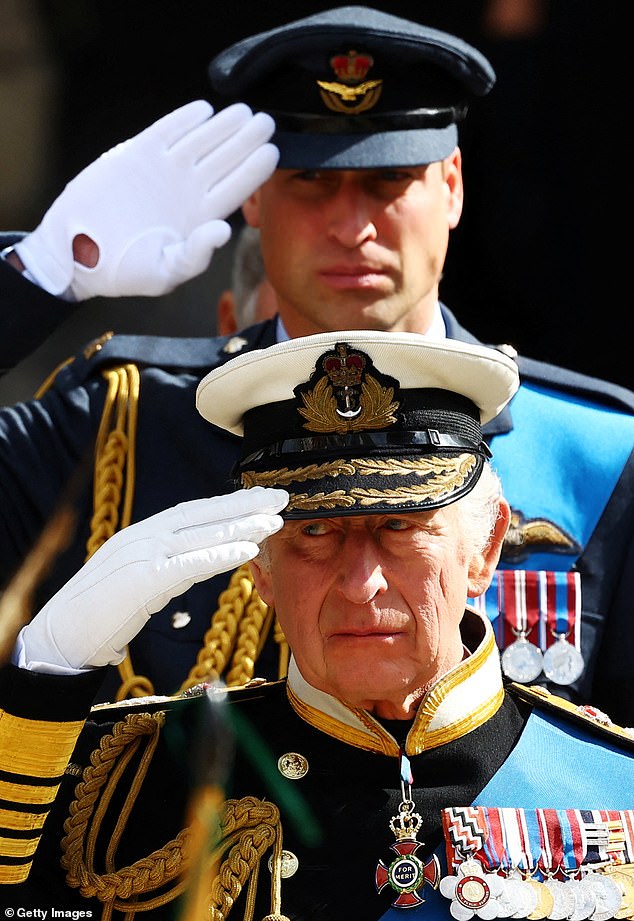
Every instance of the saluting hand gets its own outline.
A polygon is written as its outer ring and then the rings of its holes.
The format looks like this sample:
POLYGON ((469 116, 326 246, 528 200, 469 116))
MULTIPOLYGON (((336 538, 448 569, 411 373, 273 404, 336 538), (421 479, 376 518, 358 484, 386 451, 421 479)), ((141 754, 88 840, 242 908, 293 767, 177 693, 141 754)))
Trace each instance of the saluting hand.
POLYGON ((253 114, 248 106, 239 102, 214 115, 212 106, 202 99, 178 108, 132 138, 107 151, 71 181, 49 209, 38 227, 14 248, 34 280, 52 294, 69 296, 81 301, 99 295, 106 296, 163 295, 206 269, 214 250, 228 241, 232 230, 225 220, 274 172, 280 153, 270 141, 275 122, 265 113, 253 114), (94 267, 79 264, 73 256, 74 242, 86 237, 96 245, 94 267))
POLYGON ((152 615, 194 584, 241 565, 257 555, 260 542, 279 530, 284 522, 278 513, 289 501, 285 490, 255 487, 225 496, 187 501, 127 527, 110 538, 45 606, 19 634, 17 665, 36 671, 64 673, 119 663, 125 656, 125 647, 139 632, 152 615))

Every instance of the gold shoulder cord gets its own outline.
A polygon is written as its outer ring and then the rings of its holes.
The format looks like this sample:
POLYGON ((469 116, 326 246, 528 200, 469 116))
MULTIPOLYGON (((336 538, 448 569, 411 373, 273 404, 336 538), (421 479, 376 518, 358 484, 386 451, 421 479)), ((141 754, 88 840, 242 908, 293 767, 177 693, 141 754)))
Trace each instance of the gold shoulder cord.
POLYGON ((237 897, 248 879, 247 895, 243 921, 252 921, 254 912, 260 865, 265 853, 272 848, 271 867, 271 911, 262 921, 289 921, 281 911, 282 830, 278 807, 274 804, 251 797, 246 797, 240 800, 228 800, 224 807, 221 826, 222 839, 212 856, 212 862, 218 862, 222 854, 229 852, 214 874, 211 890, 211 898, 206 907, 210 921, 225 921, 237 897))
MULTIPOLYGON (((248 883, 243 921, 253 921, 260 866, 265 853, 271 849, 271 881, 270 912, 262 921, 289 921, 281 912, 282 832, 279 810, 275 804, 251 797, 226 801, 223 807, 217 843, 209 853, 203 849, 192 827, 186 828, 164 846, 126 867, 115 869, 115 858, 137 796, 146 776, 165 718, 165 712, 129 714, 116 724, 91 755, 91 762, 84 770, 64 825, 62 864, 68 885, 79 890, 85 898, 96 898, 103 904, 102 921, 110 921, 114 911, 124 912, 126 921, 133 921, 137 912, 145 912, 168 903, 185 894, 185 907, 181 921, 199 921, 204 917, 217 921, 225 921, 244 886, 248 883), (105 851, 103 873, 96 869, 97 841, 118 783, 135 756, 138 763, 123 805, 119 809, 116 824, 105 851)), ((215 809, 221 802, 211 790, 215 809)), ((205 825, 211 824, 205 811, 205 825)))
MULTIPOLYGON (((116 531, 130 525, 135 485, 135 455, 140 376, 138 367, 132 363, 103 370, 108 387, 95 449, 94 506, 90 535, 87 545, 87 560, 116 531)), ((275 619, 274 637, 279 647, 279 678, 286 676, 288 663, 288 647, 273 610, 263 602, 254 586, 249 564, 244 564, 232 574, 227 589, 222 592, 195 663, 181 686, 181 691, 203 682, 215 682, 222 674, 228 687, 246 683, 254 677, 256 661, 275 619)), ((147 677, 135 674, 129 653, 118 667, 122 682, 116 696, 118 700, 155 694, 154 687, 147 677)), ((39 389, 37 396, 42 396, 62 366, 39 389)))
POLYGON ((68 872, 66 878, 69 886, 77 888, 85 898, 97 897, 104 905, 102 920, 109 921, 114 910, 124 911, 130 920, 138 909, 144 911, 169 903, 184 891, 187 881, 183 876, 189 865, 189 829, 184 829, 171 841, 145 858, 118 870, 114 868, 115 856, 129 817, 158 742, 159 733, 165 719, 164 712, 131 714, 114 726, 112 733, 102 739, 99 748, 92 752, 90 765, 85 768, 64 826, 62 867, 68 872), (102 823, 118 782, 140 747, 145 736, 147 741, 105 854, 105 873, 95 870, 96 843, 102 823), (156 894, 147 901, 139 902, 139 895, 156 894), (172 888, 166 891, 165 887, 172 883, 172 888))

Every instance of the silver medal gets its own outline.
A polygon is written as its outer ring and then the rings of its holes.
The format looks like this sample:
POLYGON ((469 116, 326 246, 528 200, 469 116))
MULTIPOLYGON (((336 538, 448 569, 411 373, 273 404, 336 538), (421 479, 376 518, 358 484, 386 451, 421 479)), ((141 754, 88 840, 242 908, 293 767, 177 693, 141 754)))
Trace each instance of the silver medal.
POLYGON ((511 902, 512 891, 512 887, 508 887, 506 879, 502 879, 503 885, 500 893, 497 899, 498 905, 498 917, 503 918, 511 918, 516 910, 516 906, 511 902))
POLYGON ((585 665, 583 657, 574 645, 567 641, 564 634, 560 634, 555 643, 550 646, 543 655, 543 671, 548 679, 560 685, 570 685, 580 677, 584 670, 585 665))
POLYGON ((538 903, 538 894, 526 880, 521 880, 522 891, 521 895, 522 907, 512 916, 516 918, 527 918, 536 910, 538 903))
POLYGON ((575 899, 575 906, 572 912, 569 916, 569 921, 585 921, 585 919, 589 919, 596 907, 596 901, 593 893, 589 886, 584 886, 581 880, 573 879, 569 879, 565 884, 573 894, 575 899))
POLYGON ((622 891, 615 881, 599 873, 590 872, 582 879, 581 884, 590 890, 595 901, 595 908, 590 917, 591 921, 605 921, 614 917, 616 913, 620 908, 622 903, 622 891))
POLYGON ((520 634, 517 640, 508 646, 502 654, 501 661, 504 674, 512 680, 522 683, 526 683, 535 679, 541 674, 543 665, 543 658, 541 650, 526 639, 524 635, 520 634))
POLYGON ((550 891, 553 896, 554 904, 548 916, 551 921, 562 921, 570 917, 575 907, 575 898, 573 893, 567 884, 552 877, 545 880, 544 884, 550 891))
POLYGON ((504 882, 505 894, 514 909, 511 917, 516 918, 527 918, 530 913, 534 911, 537 906, 538 900, 537 894, 530 885, 529 886, 518 871, 512 871, 504 882))

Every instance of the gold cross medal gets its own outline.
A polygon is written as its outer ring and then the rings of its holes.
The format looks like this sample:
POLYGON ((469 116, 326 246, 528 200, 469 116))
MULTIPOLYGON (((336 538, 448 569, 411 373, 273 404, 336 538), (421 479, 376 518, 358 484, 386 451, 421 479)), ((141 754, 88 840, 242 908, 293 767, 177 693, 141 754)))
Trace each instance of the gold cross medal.
POLYGON ((424 843, 417 841, 417 834, 422 824, 422 817, 415 811, 415 804, 411 798, 411 789, 412 777, 408 759, 402 753, 401 758, 401 781, 402 797, 398 814, 390 819, 390 828, 396 838, 396 843, 389 846, 398 855, 388 866, 380 859, 375 872, 375 881, 378 893, 389 885, 398 895, 392 903, 392 907, 407 908, 419 906, 425 901, 419 893, 428 882, 434 889, 438 887, 440 876, 440 864, 436 854, 426 863, 415 854, 417 850, 424 843))

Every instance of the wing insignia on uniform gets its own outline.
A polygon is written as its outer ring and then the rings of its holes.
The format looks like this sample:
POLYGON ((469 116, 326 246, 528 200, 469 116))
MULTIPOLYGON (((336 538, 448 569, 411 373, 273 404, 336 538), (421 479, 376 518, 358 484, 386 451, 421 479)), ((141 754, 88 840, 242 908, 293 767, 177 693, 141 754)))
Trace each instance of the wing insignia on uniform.
POLYGON ((571 535, 554 522, 546 518, 526 518, 521 511, 512 508, 510 527, 505 539, 501 558, 506 562, 517 562, 525 559, 532 553, 543 552, 577 554, 581 552, 581 546, 571 535))

